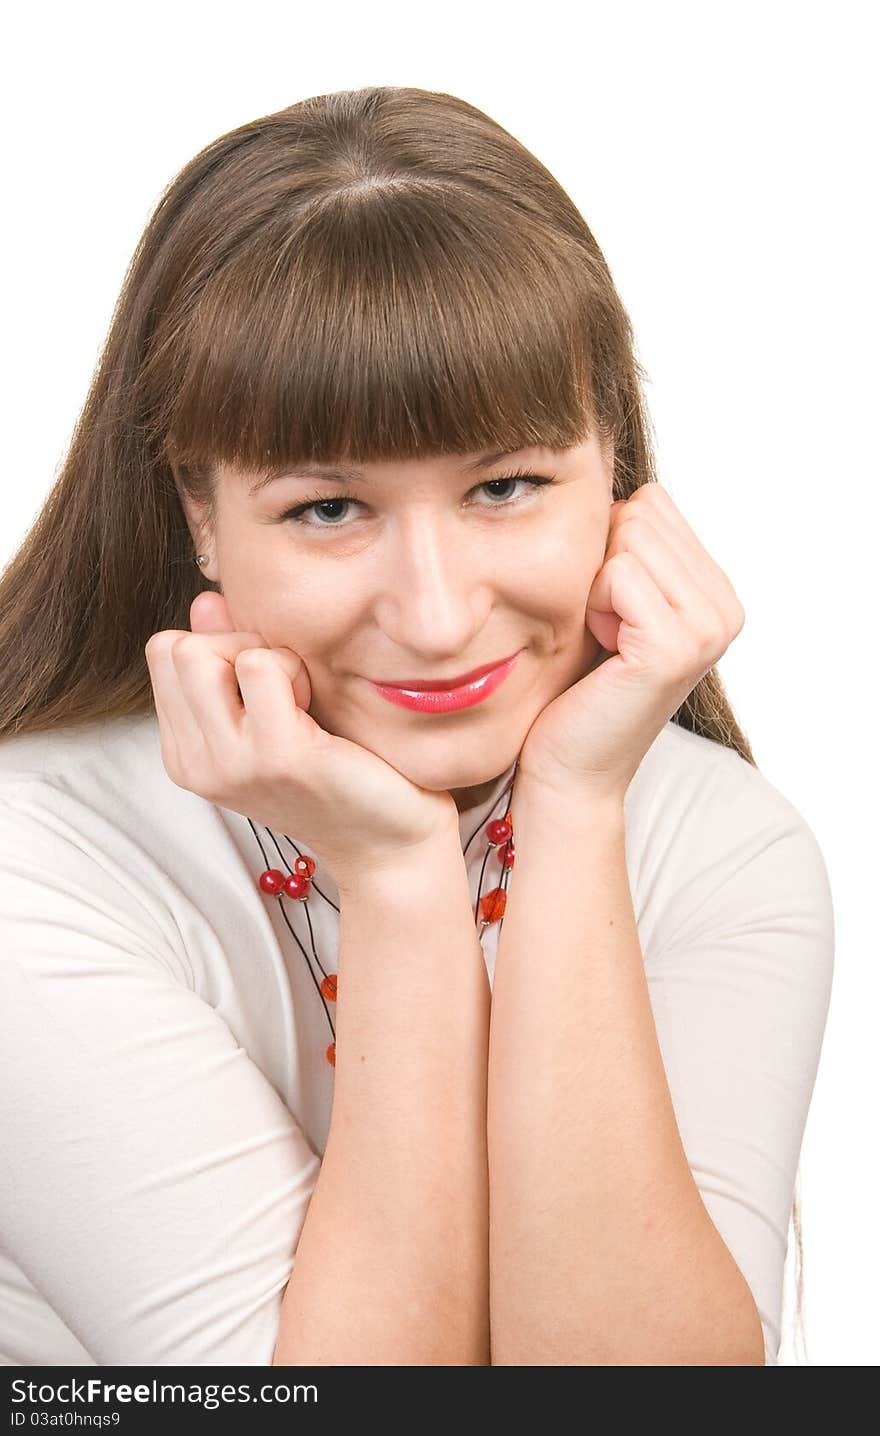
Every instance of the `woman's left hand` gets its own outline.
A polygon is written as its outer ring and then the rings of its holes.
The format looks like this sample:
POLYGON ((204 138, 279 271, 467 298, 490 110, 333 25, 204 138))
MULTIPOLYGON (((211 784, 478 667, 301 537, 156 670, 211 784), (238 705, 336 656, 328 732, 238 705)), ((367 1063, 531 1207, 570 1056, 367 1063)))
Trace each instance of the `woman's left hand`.
POLYGON ((604 561, 591 587, 586 608, 586 626, 610 656, 557 697, 536 717, 520 752, 519 769, 524 787, 543 787, 560 796, 620 800, 655 737, 743 628, 745 614, 728 578, 705 550, 663 486, 649 481, 627 499, 613 502, 604 561))

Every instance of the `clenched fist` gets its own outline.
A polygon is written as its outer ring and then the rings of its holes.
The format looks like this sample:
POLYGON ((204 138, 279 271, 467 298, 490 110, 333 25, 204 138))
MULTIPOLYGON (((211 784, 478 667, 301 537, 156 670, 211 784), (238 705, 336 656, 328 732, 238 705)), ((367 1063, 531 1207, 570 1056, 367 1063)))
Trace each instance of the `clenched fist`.
POLYGON ((422 790, 377 755, 347 739, 327 733, 307 712, 312 696, 305 661, 289 648, 269 648, 258 633, 235 631, 224 596, 207 589, 195 598, 190 609, 191 630, 163 630, 151 635, 145 647, 159 725, 163 763, 172 782, 220 806, 236 811, 276 831, 295 835, 325 862, 341 893, 369 874, 425 857, 435 841, 459 843, 458 812, 451 793, 422 790))

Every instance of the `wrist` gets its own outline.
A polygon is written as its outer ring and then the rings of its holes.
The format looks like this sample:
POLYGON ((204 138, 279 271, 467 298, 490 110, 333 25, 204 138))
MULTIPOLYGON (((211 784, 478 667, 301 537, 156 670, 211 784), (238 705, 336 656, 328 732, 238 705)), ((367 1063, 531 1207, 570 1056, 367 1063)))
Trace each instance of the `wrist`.
POLYGON ((520 771, 515 782, 511 807, 515 837, 524 837, 526 829, 555 828, 562 831, 604 830, 622 831, 625 817, 625 792, 618 789, 603 789, 591 784, 566 783, 551 784, 520 771))
POLYGON ((440 887, 448 890, 450 884, 459 883, 468 891, 467 867, 462 849, 459 828, 457 822, 441 828, 424 840, 393 852, 365 855, 363 861, 342 871, 333 873, 340 899, 347 902, 367 896, 385 901, 420 900, 440 887))

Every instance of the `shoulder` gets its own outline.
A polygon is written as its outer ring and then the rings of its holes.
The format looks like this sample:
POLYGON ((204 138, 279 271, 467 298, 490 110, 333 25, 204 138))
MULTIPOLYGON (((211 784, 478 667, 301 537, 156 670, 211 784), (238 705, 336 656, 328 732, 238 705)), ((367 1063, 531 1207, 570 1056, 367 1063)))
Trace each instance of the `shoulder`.
POLYGON ((152 712, 57 729, 44 733, 15 735, 0 739, 0 810, 6 810, 7 825, 28 815, 58 834, 79 835, 86 843, 108 841, 112 832, 145 848, 159 851, 181 824, 198 827, 216 819, 216 809, 204 799, 174 783, 168 775, 162 757, 158 721, 152 712))
POLYGON ((14 946, 19 958, 29 944, 57 940, 70 946, 89 936, 95 955, 102 944, 151 954, 185 982, 192 982, 181 929, 192 922, 193 903, 209 890, 212 866, 225 857, 229 834, 215 806, 171 782, 162 762, 157 719, 151 713, 56 730, 43 734, 15 735, 0 741, 0 881, 2 946, 14 946))
POLYGON ((670 722, 665 726, 646 755, 627 792, 625 807, 628 827, 646 846, 662 849, 673 843, 698 848, 708 860, 724 851, 731 855, 742 841, 753 843, 756 836, 782 835, 796 828, 810 834, 809 825, 795 804, 762 771, 731 748, 670 722))
POLYGON ((154 714, 150 712, 93 721, 85 724, 57 727, 45 732, 16 734, 0 737, 0 794, 6 793, 30 779, 75 783, 80 775, 86 777, 99 768, 111 774, 123 772, 130 778, 145 776, 158 760, 161 766, 158 725, 154 714))
POLYGON ((111 873, 118 873, 140 859, 141 869, 148 864, 150 854, 160 855, 167 850, 169 833, 188 820, 198 825, 198 809, 208 805, 170 780, 162 762, 157 719, 151 714, 111 719, 37 734, 12 735, 0 741, 0 865, 40 853, 43 866, 59 865, 68 868, 86 856, 111 873))
POLYGON ((831 949, 833 930, 833 906, 828 871, 818 838, 794 802, 735 750, 669 722, 653 744, 630 785, 626 800, 627 846, 633 886, 655 951, 675 940, 698 936, 712 923, 791 922, 815 933, 831 949))
POLYGON ((4 866, 39 845, 46 862, 64 862, 74 849, 84 852, 99 844, 102 831, 106 848, 122 833, 135 828, 148 794, 161 800, 153 751, 153 736, 148 716, 56 728, 46 732, 6 736, 0 742, 0 861, 4 866))

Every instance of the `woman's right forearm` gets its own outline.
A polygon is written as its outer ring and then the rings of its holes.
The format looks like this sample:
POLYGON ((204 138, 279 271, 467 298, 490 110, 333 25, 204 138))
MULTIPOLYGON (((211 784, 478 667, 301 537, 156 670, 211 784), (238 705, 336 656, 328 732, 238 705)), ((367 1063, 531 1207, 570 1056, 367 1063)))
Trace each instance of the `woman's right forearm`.
POLYGON ((490 1365, 488 1269, 488 1170, 486 1140, 486 1094, 490 993, 482 950, 478 940, 458 830, 411 866, 372 877, 341 892, 334 1099, 326 1148, 284 1297, 273 1365, 490 1365))

